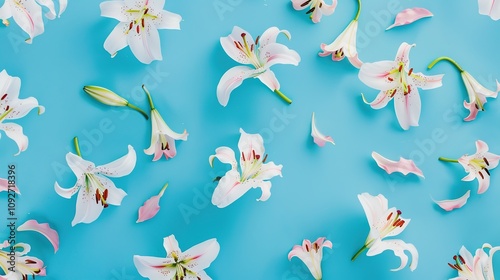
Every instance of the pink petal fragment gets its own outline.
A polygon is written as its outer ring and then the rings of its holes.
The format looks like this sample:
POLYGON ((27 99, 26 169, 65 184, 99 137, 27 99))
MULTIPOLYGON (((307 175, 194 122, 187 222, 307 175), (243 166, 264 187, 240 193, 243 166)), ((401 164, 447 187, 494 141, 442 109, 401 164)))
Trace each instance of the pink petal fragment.
POLYGON ((386 158, 375 152, 372 152, 372 156, 375 161, 379 167, 383 169, 389 174, 395 172, 399 172, 405 175, 412 173, 421 177, 424 178, 423 172, 418 168, 412 160, 406 159, 400 157, 399 161, 393 161, 386 158))
POLYGON ((452 210, 460 208, 466 204, 468 199, 470 196, 470 190, 469 190, 462 196, 460 198, 448 200, 434 201, 439 206, 443 209, 447 211, 452 211, 452 210))
POLYGON ((312 118, 312 129, 311 136, 313 137, 314 143, 321 147, 325 146, 326 143, 329 142, 335 145, 334 141, 333 141, 332 137, 323 135, 316 127, 315 120, 315 115, 313 111, 312 118))
POLYGON ((5 191, 9 192, 9 189, 17 193, 17 194, 21 194, 20 193, 19 189, 14 184, 13 188, 12 186, 9 188, 8 180, 0 178, 0 192, 5 191))
POLYGON ((138 223, 143 222, 152 218, 158 213, 160 209, 159 202, 160 198, 163 196, 164 192, 168 185, 168 183, 163 186, 163 187, 158 195, 152 197, 145 202, 139 209, 139 216, 137 221, 135 222, 138 223))
POLYGON ((17 230, 20 231, 34 231, 39 233, 46 237, 51 244, 53 245, 55 254, 58 251, 59 247, 59 236, 57 232, 53 229, 52 229, 48 223, 43 223, 41 224, 37 222, 38 221, 32 219, 27 221, 23 224, 19 226, 17 230))
POLYGON ((412 23, 420 19, 428 17, 432 17, 433 15, 429 10, 422 8, 410 8, 402 11, 396 15, 395 23, 387 28, 386 30, 392 29, 393 27, 407 25, 412 23))

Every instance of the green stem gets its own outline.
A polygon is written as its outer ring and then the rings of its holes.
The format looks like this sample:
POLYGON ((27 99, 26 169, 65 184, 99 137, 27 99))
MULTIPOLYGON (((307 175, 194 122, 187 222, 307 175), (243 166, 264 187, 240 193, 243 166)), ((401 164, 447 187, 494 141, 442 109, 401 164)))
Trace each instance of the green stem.
POLYGON ((163 194, 168 186, 168 183, 166 183, 162 188, 159 193, 159 195, 160 197, 164 195, 163 194))
POLYGON ((448 57, 443 57, 445 56, 437 58, 429 64, 428 69, 430 69, 435 66, 434 65, 443 60, 445 60, 453 64, 460 72, 464 72, 463 68, 454 60, 448 57))
POLYGON ((358 19, 360 15, 362 4, 361 5, 361 0, 358 0, 358 9, 354 19, 355 21, 358 20, 358 19))
POLYGON ((78 138, 75 136, 73 140, 74 140, 74 144, 77 155, 81 157, 81 154, 79 145, 78 138))
POLYGON ((143 110, 136 106, 130 103, 126 103, 128 104, 126 106, 134 110, 135 110, 143 115, 148 121, 149 117, 143 110))
POLYGON ((293 103, 292 102, 292 100, 285 95, 280 91, 277 89, 273 91, 275 92, 275 93, 286 102, 289 104, 293 103))
POLYGON ((146 94, 147 95, 151 110, 154 110, 155 109, 153 101, 150 93, 146 87, 144 86, 146 85, 142 85, 142 88, 146 94))
POLYGON ((458 163, 458 160, 454 159, 453 159, 442 157, 437 158, 441 161, 447 162, 458 163))
POLYGON ((366 244, 362 246, 364 247, 361 247, 351 259, 351 261, 354 261, 363 251, 367 249, 367 245, 366 244))

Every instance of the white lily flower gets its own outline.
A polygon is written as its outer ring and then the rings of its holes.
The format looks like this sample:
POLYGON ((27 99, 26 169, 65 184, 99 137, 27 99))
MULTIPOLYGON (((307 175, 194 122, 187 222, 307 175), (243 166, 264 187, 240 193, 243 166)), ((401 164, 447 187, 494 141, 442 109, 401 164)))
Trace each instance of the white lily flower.
POLYGON ((448 61, 454 65, 460 72, 462 79, 467 91, 469 102, 464 99, 464 107, 470 111, 469 115, 463 121, 471 121, 475 119, 479 111, 484 111, 484 104, 487 103, 487 98, 496 98, 500 89, 500 83, 496 80, 497 89, 493 91, 486 88, 482 85, 471 75, 466 71, 454 60, 448 57, 439 57, 429 64, 428 69, 431 69, 437 63, 444 60, 448 61))
POLYGON ((381 61, 373 63, 365 63, 361 66, 359 74, 359 79, 368 86, 381 91, 373 102, 367 102, 363 96, 364 103, 368 104, 374 109, 380 109, 384 107, 393 99, 397 118, 400 125, 404 130, 408 130, 412 126, 418 126, 421 112, 421 102, 418 87, 425 90, 441 87, 443 75, 426 76, 421 73, 417 73, 409 66, 410 62, 409 56, 411 48, 416 45, 403 42, 400 46, 394 61, 381 61))
MULTIPOLYGON (((44 32, 44 24, 42 16, 42 6, 50 10, 44 15, 51 20, 56 18, 56 13, 53 0, 6 0, 0 10, 0 19, 2 19, 3 24, 7 26, 9 25, 9 18, 13 17, 15 21, 20 27, 24 31, 30 36, 25 42, 31 44, 34 37, 38 36, 44 32)), ((63 13, 67 5, 67 0, 60 0, 59 3, 60 9, 59 16, 63 13)))
POLYGON ((377 255, 387 250, 392 250, 396 256, 401 259, 401 265, 397 268, 390 271, 397 271, 402 269, 408 264, 408 257, 404 251, 409 251, 412 257, 410 268, 411 271, 415 270, 418 264, 418 252, 414 245, 409 243, 406 243, 402 240, 398 239, 382 240, 386 237, 396 236, 404 230, 410 221, 410 219, 405 219, 401 217, 401 211, 393 207, 389 209, 387 199, 382 195, 373 196, 367 193, 363 193, 357 196, 362 205, 370 227, 370 232, 362 248, 353 256, 352 260, 355 260, 364 250, 368 249, 367 256, 372 256, 377 255))
POLYGON ((290 104, 292 101, 280 91, 280 84, 270 67, 276 64, 289 64, 297 66, 300 61, 300 55, 295 51, 291 50, 286 46, 277 42, 277 36, 282 32, 288 39, 292 39, 290 33, 286 30, 281 30, 276 27, 269 28, 260 36, 255 39, 246 31, 236 25, 229 36, 220 38, 220 42, 227 55, 237 62, 243 64, 253 66, 236 66, 226 71, 221 78, 217 87, 217 97, 219 102, 222 106, 226 106, 233 90, 240 86, 245 79, 250 78, 257 78, 271 90, 277 94, 286 102, 290 104))
POLYGON ((240 152, 240 173, 236 160, 234 151, 228 147, 220 147, 216 149, 216 154, 209 157, 209 163, 213 168, 213 159, 218 158, 222 163, 231 164, 231 169, 220 179, 218 184, 214 191, 212 198, 212 203, 220 208, 228 206, 239 198, 252 188, 261 188, 262 192, 261 197, 256 201, 266 201, 271 195, 270 189, 272 185, 269 180, 276 176, 282 177, 281 169, 283 165, 276 165, 272 162, 266 163, 267 157, 267 153, 264 157, 265 151, 262 136, 258 134, 248 134, 240 128, 241 136, 238 145, 240 152))
POLYGON ((163 10, 165 0, 123 0, 121 1, 105 1, 100 4, 101 16, 116 19, 120 22, 113 30, 107 38, 104 44, 105 50, 109 52, 112 57, 116 56, 117 52, 129 45, 132 52, 140 62, 148 64, 155 60, 162 60, 160 40, 158 29, 180 29, 180 22, 182 18, 180 15, 163 10))
POLYGON ((332 249, 333 244, 330 241, 323 237, 319 237, 315 242, 311 243, 309 239, 304 239, 302 245, 295 245, 289 253, 288 258, 290 261, 294 256, 302 260, 316 280, 322 280, 322 273, 321 264, 323 256, 323 249, 324 247, 332 249))
MULTIPOLYGON (((66 156, 66 160, 69 166, 77 178, 76 184, 71 188, 67 189, 61 188, 56 181, 54 186, 55 190, 60 196, 68 199, 78 192, 76 207, 76 212, 71 225, 74 226, 79 223, 90 223, 96 220, 100 215, 103 209, 108 207, 108 205, 114 205, 119 206, 122 200, 127 194, 121 189, 117 188, 113 182, 108 177, 122 177, 131 173, 135 167, 136 161, 136 153, 132 146, 129 145, 127 155, 105 165, 97 166, 92 162, 85 160, 80 156, 69 152, 66 156)), ((75 136, 75 144, 78 155, 80 154, 76 138, 75 136)))
POLYGON ((168 255, 164 258, 134 255, 133 260, 136 267, 140 275, 151 280, 176 279, 209 280, 213 279, 207 275, 205 271, 216 258, 220 250, 220 246, 216 239, 211 239, 194 246, 182 253, 174 234, 164 238, 164 247, 168 255))
POLYGON ((493 247, 489 244, 485 243, 481 248, 476 250, 476 253, 474 257, 472 255, 463 245, 458 254, 453 257, 455 264, 447 263, 450 267, 458 272, 458 277, 452 278, 448 280, 494 280, 493 262, 493 257, 494 253, 500 250, 500 246, 493 247), (487 248, 489 249, 489 253, 487 253, 483 250, 487 248))
POLYGON ((38 108, 38 113, 39 115, 43 113, 45 109, 44 107, 39 105, 37 99, 31 97, 24 99, 18 99, 21 85, 21 78, 9 76, 4 69, 0 74, 0 130, 3 130, 8 137, 15 141, 19 149, 17 155, 26 150, 28 146, 28 138, 23 133, 23 129, 20 125, 13 123, 4 123, 5 120, 13 120, 21 118, 27 115, 33 108, 38 108))
POLYGON ((315 23, 319 23, 323 15, 328 16, 333 14, 337 5, 337 0, 332 0, 332 4, 328 4, 323 0, 291 0, 294 10, 302 10, 307 9, 306 14, 310 14, 310 19, 315 23))
POLYGON ((18 243, 12 245, 14 249, 15 261, 12 261, 11 255, 11 245, 7 240, 0 244, 0 271, 4 271, 5 275, 0 275, 0 280, 25 280, 29 277, 35 278, 35 276, 46 276, 46 270, 43 261, 35 257, 27 256, 31 249, 31 246, 26 243, 18 243), (8 269, 12 267, 14 271, 8 269), (3 251, 4 247, 8 250, 3 251))
POLYGON ((144 150, 145 154, 150 155, 154 155, 153 161, 157 161, 165 154, 166 159, 173 158, 176 154, 176 150, 175 141, 180 140, 187 141, 188 133, 185 129, 182 134, 174 132, 166 123, 154 105, 151 95, 145 86, 142 86, 148 98, 151 110, 152 135, 151 139, 151 143, 150 147, 144 150))

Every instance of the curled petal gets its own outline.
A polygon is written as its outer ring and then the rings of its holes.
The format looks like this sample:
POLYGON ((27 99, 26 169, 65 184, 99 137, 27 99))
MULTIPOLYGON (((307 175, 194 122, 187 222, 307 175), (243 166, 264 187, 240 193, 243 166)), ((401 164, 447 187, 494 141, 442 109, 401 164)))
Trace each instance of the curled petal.
POLYGON ((372 156, 375 161, 379 167, 383 169, 389 174, 395 172, 399 172, 405 175, 412 173, 421 177, 425 177, 422 172, 415 164, 412 160, 407 159, 400 157, 399 161, 393 161, 386 158, 375 152, 372 152, 372 156))
POLYGON ((411 48, 416 46, 416 44, 409 44, 405 42, 403 42, 400 46, 397 53, 395 61, 401 62, 405 65, 409 65, 410 63, 409 56, 411 49, 411 48))
POLYGON ((32 43, 32 39, 44 32, 44 25, 42 15, 42 7, 37 4, 35 0, 29 0, 21 2, 23 4, 17 4, 15 9, 11 9, 12 15, 15 21, 21 28, 24 31, 30 36, 26 41, 26 43, 30 44, 32 43))
POLYGON ((139 223, 150 219, 154 217, 158 213, 160 209, 159 202, 164 193, 165 189, 167 188, 168 184, 166 184, 161 190, 159 194, 148 199, 139 209, 138 216, 139 214, 138 219, 135 223, 139 223))
POLYGON ((386 198, 382 195, 373 196, 367 193, 358 194, 358 198, 362 206, 367 218, 367 220, 370 226, 375 224, 378 220, 382 216, 388 211, 388 202, 386 198))
POLYGON ((67 189, 62 188, 56 181, 54 185, 54 186, 56 193, 62 197, 69 199, 70 198, 78 191, 81 186, 77 183, 74 187, 67 189))
POLYGON ((59 236, 57 232, 53 229, 52 229, 48 223, 44 223, 40 224, 35 220, 28 220, 17 228, 18 231, 34 231, 39 233, 46 237, 53 246, 54 248, 54 252, 57 252, 59 248, 59 236))
POLYGON ((243 46, 244 44, 242 36, 244 33, 247 43, 253 44, 253 39, 249 33, 243 29, 235 25, 232 32, 229 36, 220 38, 220 42, 222 47, 228 56, 237 62, 243 64, 252 64, 248 58, 243 51, 239 49, 236 45, 239 41, 243 46))
POLYGON ((261 74, 258 75, 257 78, 272 91, 279 90, 280 88, 280 84, 275 75, 274 72, 269 69, 266 70, 266 71, 261 74))
POLYGON ((236 66, 225 72, 225 73, 221 78, 218 84, 217 89, 217 97, 220 104, 225 107, 229 100, 231 92, 236 88, 242 84, 243 80, 255 75, 255 70, 249 67, 245 66, 236 66))
POLYGON ((394 90, 387 90, 385 91, 380 91, 376 98, 371 102, 368 102, 365 98, 363 94, 362 93, 362 98, 364 103, 371 106, 374 109, 379 109, 383 108, 387 105, 389 101, 393 99, 393 96, 394 90))
POLYGON ((368 251, 366 256, 372 256, 377 255, 387 250, 392 250, 396 256, 401 259, 401 265, 395 269, 391 269, 391 271, 398 271, 402 269, 407 265, 408 261, 408 257, 405 253, 405 251, 409 251, 412 258, 410 265, 410 270, 413 271, 415 270, 418 264, 418 260, 419 256, 418 252, 414 245, 410 243, 405 243, 404 241, 397 239, 391 240, 378 240, 374 242, 372 246, 368 251))
POLYGON ((48 19, 52 20, 55 19, 56 15, 54 3, 52 0, 36 0, 37 3, 49 9, 49 13, 48 11, 45 15, 48 19))
POLYGON ((432 17, 433 15, 430 11, 424 8, 410 8, 402 11, 396 15, 396 18, 394 24, 388 27, 386 30, 388 30, 394 27, 399 26, 407 25, 412 23, 420 19, 428 17, 432 17))
MULTIPOLYGON (((118 52, 127 46, 128 46, 127 38, 125 33, 128 29, 127 25, 125 22, 121 22, 115 26, 111 33, 109 34, 104 43, 104 49, 110 54, 112 58, 115 57, 118 52)), ((105 3, 107 2, 102 2, 105 3)))
POLYGON ((233 150, 231 148, 227 147, 220 147, 216 149, 216 154, 209 157, 209 162, 212 167, 213 167, 213 161, 216 157, 220 161, 225 164, 231 164, 231 169, 235 170, 237 168, 237 164, 235 154, 233 150))
POLYGON ((160 18, 154 21, 155 24, 158 29, 171 29, 180 30, 180 23, 182 19, 182 17, 178 14, 173 13, 165 10, 162 10, 160 14, 160 18))
POLYGON ((124 156, 110 163, 101 166, 97 166, 95 169, 101 174, 111 177, 122 177, 127 175, 131 173, 135 167, 136 163, 136 153, 134 149, 131 145, 128 145, 128 153, 124 156))
POLYGON ((362 82, 368 86, 378 90, 385 91, 394 89, 397 85, 396 81, 389 79, 390 72, 396 68, 397 64, 393 61, 381 61, 373 63, 365 63, 361 65, 358 77, 362 82))
POLYGON ((20 194, 20 192, 16 185, 10 185, 10 187, 8 181, 9 180, 0 178, 0 192, 4 191, 8 191, 11 190, 17 193, 18 194, 20 194))
POLYGON ((466 204, 468 199, 470 196, 470 190, 464 194, 464 195, 459 198, 455 199, 447 200, 434 201, 438 206, 447 211, 451 211, 462 207, 466 204))
POLYGON ((271 27, 266 30, 262 35, 259 40, 260 49, 267 45, 272 43, 276 43, 277 41, 277 36, 281 33, 283 33, 290 41, 291 39, 291 34, 286 30, 281 30, 276 27, 271 27))
POLYGON ((170 236, 164 238, 163 243, 164 249, 166 250, 167 254, 171 255, 173 253, 177 253, 175 254, 179 255, 181 251, 177 240, 176 239, 174 235, 170 235, 170 236))
POLYGON ((313 111, 312 116, 312 126, 311 131, 312 129, 311 136, 313 137, 314 143, 315 143, 319 146, 322 147, 327 143, 325 142, 329 142, 335 145, 334 141, 333 141, 332 137, 328 136, 326 136, 319 131, 316 126, 315 119, 315 114, 313 111))
POLYGON ((484 170, 482 171, 478 171, 476 177, 478 180, 479 185, 478 188, 478 194, 482 194, 488 190, 490 183, 490 177, 484 170))
POLYGON ((58 17, 59 17, 64 13, 66 9, 68 4, 68 0, 59 0, 59 10, 58 17))
POLYGON ((412 73, 410 77, 413 86, 416 87, 426 90, 428 89, 432 89, 437 88, 442 86, 442 80, 444 75, 436 75, 428 76, 424 75, 421 73, 412 73))
POLYGON ((271 43, 260 48, 260 58, 266 62, 266 67, 268 68, 276 64, 290 64, 296 66, 298 65, 301 59, 299 54, 295 51, 290 49, 286 46, 282 44, 276 43, 271 43))
POLYGON ((220 208, 223 208, 229 205, 245 194, 249 190, 254 186, 248 183, 240 183, 240 173, 236 170, 229 170, 219 181, 219 182, 213 193, 212 200, 212 204, 220 208))
POLYGON ((261 180, 269 180, 276 176, 278 176, 282 177, 282 168, 283 166, 281 164, 279 165, 274 164, 274 162, 270 162, 262 165, 260 169, 257 174, 256 174, 254 179, 261 180))
POLYGON ((96 203, 95 193, 88 191, 84 188, 79 191, 77 199, 75 216, 74 217, 71 224, 74 226, 80 223, 91 223, 97 219, 100 215, 104 207, 100 203, 96 203))
POLYGON ((262 135, 258 134, 252 134, 246 133, 241 127, 240 130, 241 135, 238 144, 239 151, 245 156, 240 155, 240 165, 244 166, 244 158, 249 159, 253 158, 253 154, 260 156, 263 156, 265 152, 262 135))

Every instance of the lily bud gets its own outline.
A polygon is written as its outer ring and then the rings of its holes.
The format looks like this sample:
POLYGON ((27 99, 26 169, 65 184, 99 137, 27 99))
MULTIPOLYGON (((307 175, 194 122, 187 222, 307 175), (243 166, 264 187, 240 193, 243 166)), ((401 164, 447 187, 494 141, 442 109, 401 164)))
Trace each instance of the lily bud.
POLYGON ((96 86, 84 86, 83 90, 92 97, 102 103, 107 105, 114 106, 127 106, 128 102, 128 101, 112 91, 108 89, 102 87, 96 86))

